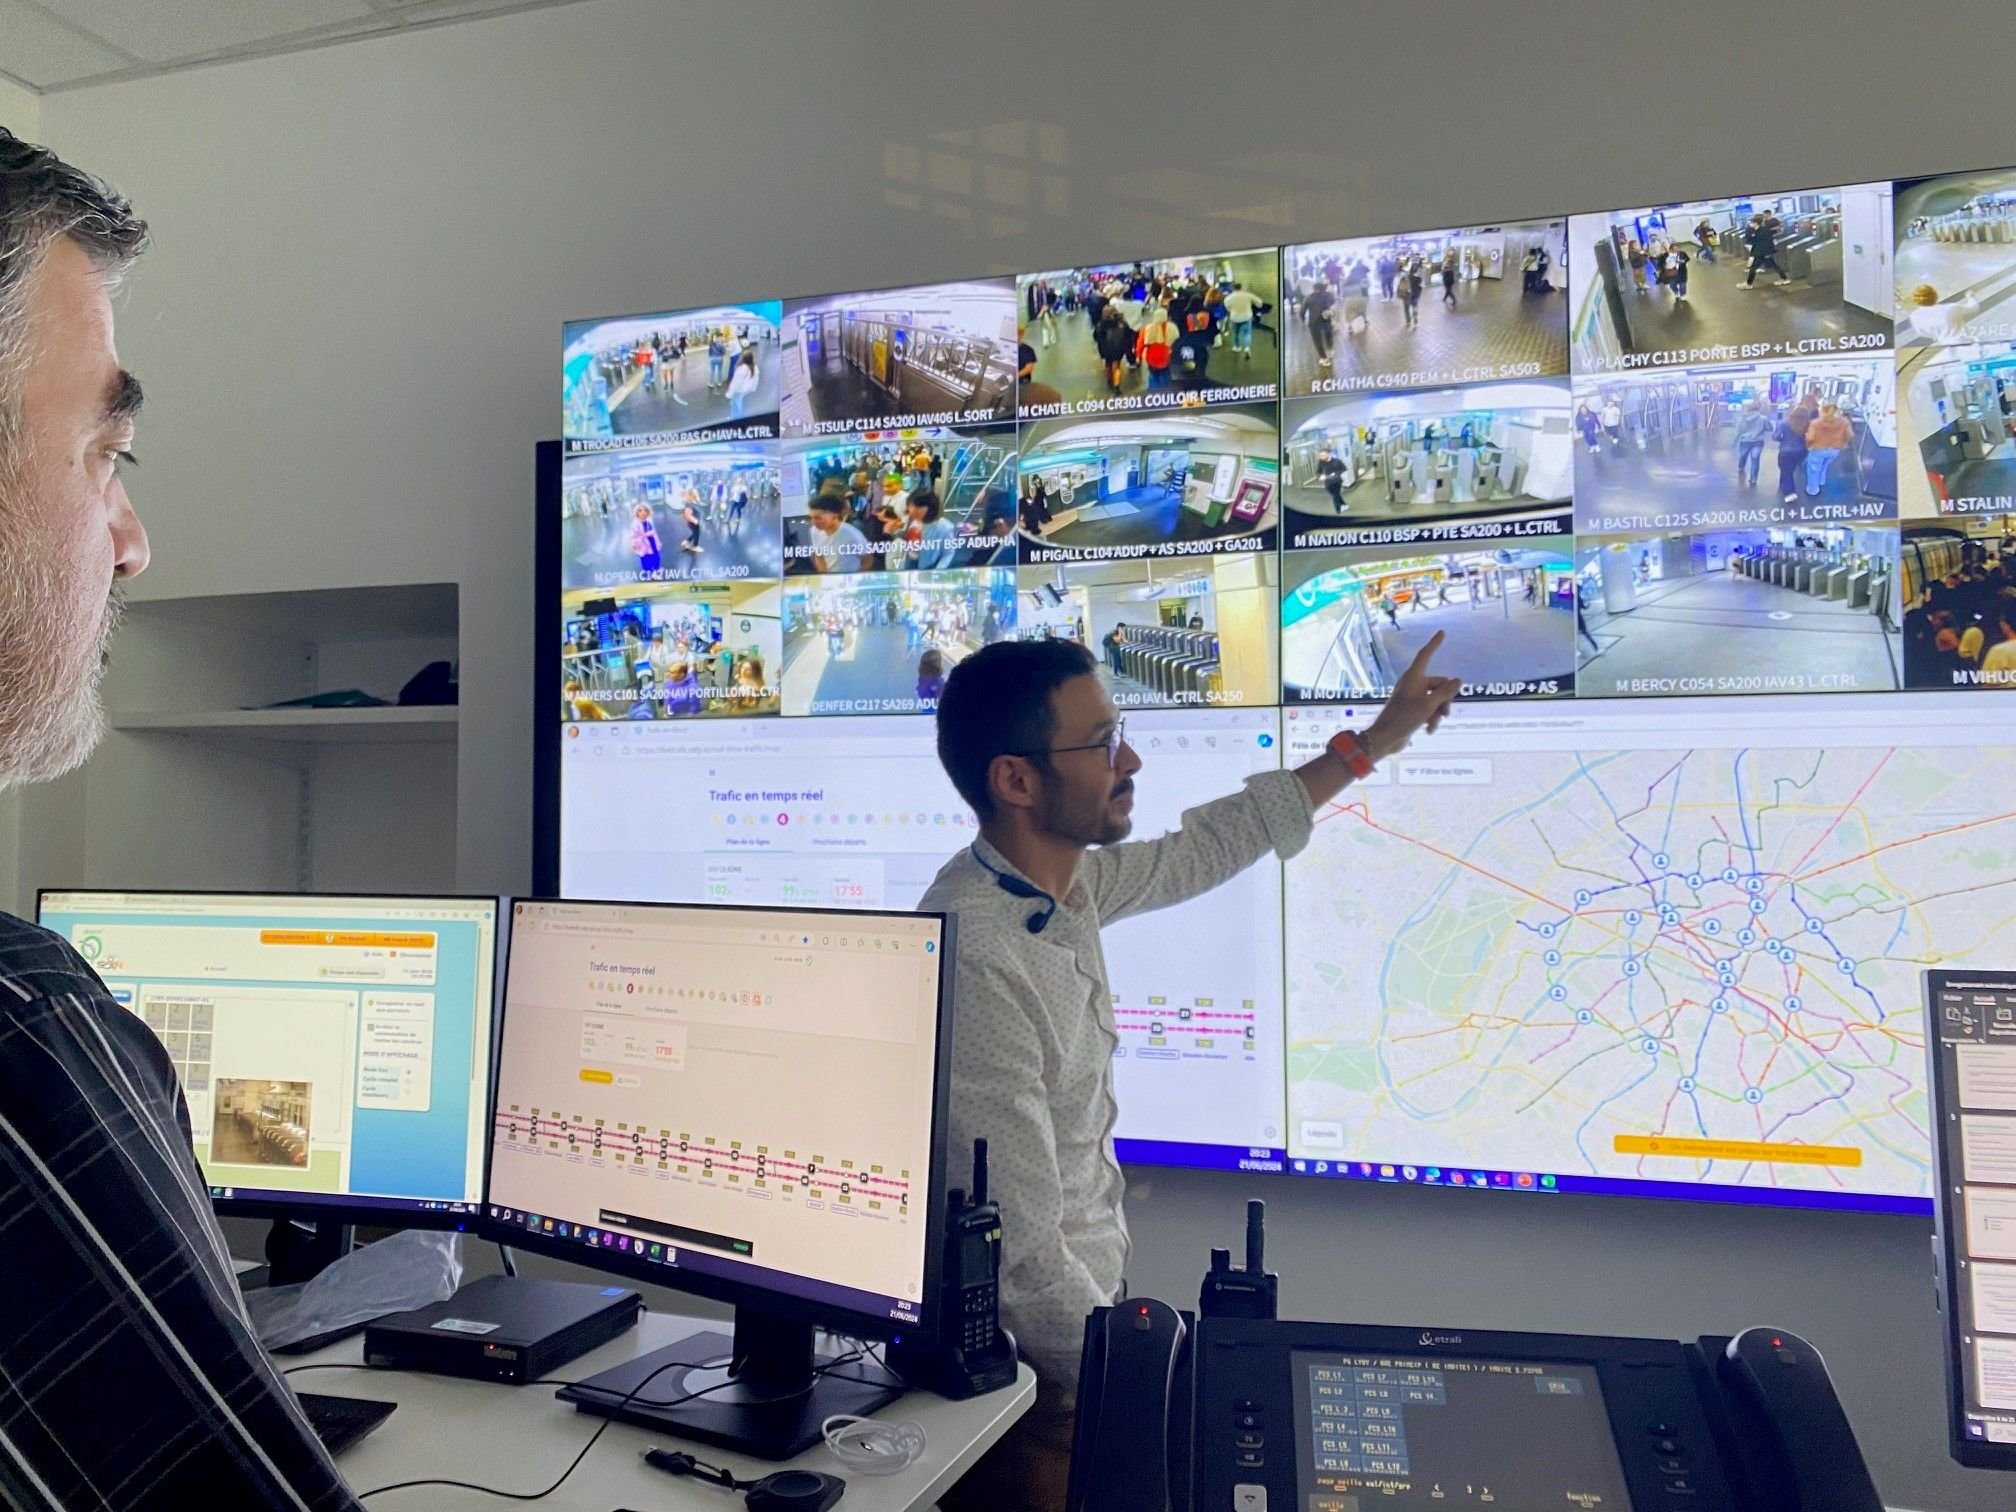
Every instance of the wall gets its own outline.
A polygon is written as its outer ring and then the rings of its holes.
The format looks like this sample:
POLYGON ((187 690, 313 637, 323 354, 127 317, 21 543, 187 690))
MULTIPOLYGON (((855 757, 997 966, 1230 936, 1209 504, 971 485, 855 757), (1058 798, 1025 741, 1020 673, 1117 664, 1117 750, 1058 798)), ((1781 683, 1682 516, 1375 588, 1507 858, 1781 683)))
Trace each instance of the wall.
POLYGON ((41 120, 41 96, 6 79, 0 79, 0 125, 26 141, 40 140, 41 120))
MULTIPOLYGON (((1551 0, 1383 5, 1181 0, 950 6, 922 0, 587 1, 579 5, 45 98, 43 133, 133 194, 159 231, 121 315, 121 346, 151 390, 136 492, 157 540, 149 592, 174 594, 437 578, 461 584, 464 712, 460 783, 487 821, 458 836, 463 886, 523 886, 529 862, 531 447, 558 425, 557 342, 562 317, 1065 265, 1086 259, 1239 246, 1959 167, 2006 142, 2007 65, 2016 19, 2006 0, 1947 0, 1939 26, 1970 45, 1937 48, 1910 7, 1710 0, 1661 11, 1551 0)), ((1929 1510, 2005 1507, 2011 1487, 1944 1463, 1923 1223, 1640 1204, 1533 1201, 1156 1176, 1135 1212, 1144 1288, 1186 1294, 1210 1241, 1228 1242, 1249 1189, 1273 1196, 1293 1307, 1326 1315, 1681 1334, 1768 1316, 1809 1332, 1835 1356, 1892 1499, 1929 1510)))

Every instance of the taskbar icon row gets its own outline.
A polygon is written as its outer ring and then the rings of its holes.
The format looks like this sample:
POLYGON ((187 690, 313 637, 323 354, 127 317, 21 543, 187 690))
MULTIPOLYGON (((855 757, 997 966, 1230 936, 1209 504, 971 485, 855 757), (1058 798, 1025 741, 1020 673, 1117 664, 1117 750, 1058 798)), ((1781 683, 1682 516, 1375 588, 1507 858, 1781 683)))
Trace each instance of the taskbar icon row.
POLYGON ((590 1248, 609 1250, 635 1259, 670 1265, 678 1264, 678 1251, 676 1246, 631 1235, 503 1206, 491 1205, 487 1215, 493 1220, 523 1228, 529 1233, 582 1244, 590 1248))
POLYGON ((1546 1173, 1323 1159, 1296 1157, 1288 1161, 1291 1174, 1354 1180, 1466 1188, 1553 1192, 1561 1190, 1562 1177, 1546 1173))

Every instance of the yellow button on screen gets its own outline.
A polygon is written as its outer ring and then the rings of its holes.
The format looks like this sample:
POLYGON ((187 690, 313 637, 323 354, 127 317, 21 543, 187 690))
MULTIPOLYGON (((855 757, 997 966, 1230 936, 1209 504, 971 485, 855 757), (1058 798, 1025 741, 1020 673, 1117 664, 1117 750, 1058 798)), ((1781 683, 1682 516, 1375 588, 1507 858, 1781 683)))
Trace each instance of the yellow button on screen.
POLYGON ((1614 1151, 1621 1154, 1835 1167, 1860 1167, 1864 1155, 1860 1148, 1664 1136, 1618 1135, 1613 1140, 1614 1151))
POLYGON ((613 1075, 610 1071, 591 1068, 584 1068, 579 1072, 580 1080, 586 1083, 608 1085, 613 1083, 613 1075))
POLYGON ((359 948, 431 950, 437 947, 437 937, 430 933, 363 931, 328 931, 269 929, 260 931, 260 944, 270 946, 312 946, 328 948, 359 948))

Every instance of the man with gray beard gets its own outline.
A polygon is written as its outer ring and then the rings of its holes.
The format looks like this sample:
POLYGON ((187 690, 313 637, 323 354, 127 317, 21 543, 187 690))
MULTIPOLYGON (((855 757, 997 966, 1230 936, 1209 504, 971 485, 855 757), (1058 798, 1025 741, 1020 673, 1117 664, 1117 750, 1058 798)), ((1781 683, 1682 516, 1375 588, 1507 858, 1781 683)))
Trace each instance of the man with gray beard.
MULTIPOLYGON (((143 1023, 115 1003, 90 967, 57 936, 0 913, 0 1503, 34 1512, 207 1506, 345 1510, 358 1507, 250 1328, 190 1140, 188 1111, 166 1052, 143 1023)), ((146 227, 121 196, 47 152, 0 130, 0 788, 62 776, 85 760, 103 729, 98 689, 122 583, 147 566, 150 547, 124 487, 142 389, 116 358, 110 293, 146 242, 146 227)))

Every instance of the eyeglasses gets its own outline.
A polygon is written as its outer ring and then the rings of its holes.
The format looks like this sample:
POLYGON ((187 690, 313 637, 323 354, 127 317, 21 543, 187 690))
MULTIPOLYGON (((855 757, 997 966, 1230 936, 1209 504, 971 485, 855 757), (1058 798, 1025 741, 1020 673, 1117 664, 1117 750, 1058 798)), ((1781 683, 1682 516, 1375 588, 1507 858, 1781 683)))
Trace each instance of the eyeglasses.
POLYGON ((1051 748, 1045 751, 1033 753, 1021 753, 1026 759, 1091 750, 1102 750, 1106 752, 1109 769, 1117 769, 1119 751, 1125 742, 1126 721, 1122 718, 1116 721, 1110 733, 1101 741, 1064 747, 1051 748))

